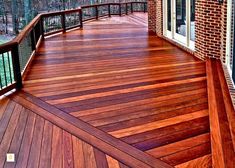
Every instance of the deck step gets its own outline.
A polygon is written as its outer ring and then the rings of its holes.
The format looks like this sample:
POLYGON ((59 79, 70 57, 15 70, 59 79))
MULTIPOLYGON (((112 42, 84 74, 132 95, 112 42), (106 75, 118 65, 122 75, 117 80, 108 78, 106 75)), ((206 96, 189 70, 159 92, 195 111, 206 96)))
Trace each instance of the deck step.
POLYGON ((209 113, 210 121, 211 137, 212 157, 212 161, 213 167, 218 168, 230 168, 234 167, 235 163, 235 114, 228 88, 225 78, 221 62, 220 60, 212 59, 208 59, 206 63, 207 73, 207 87, 208 91, 209 113))
POLYGON ((123 142, 100 130, 72 116, 66 113, 30 94, 23 91, 18 92, 10 96, 10 98, 25 107, 31 110, 40 116, 48 120, 54 124, 91 145, 99 149, 108 155, 120 161, 128 166, 133 167, 138 167, 145 168, 143 167, 149 168, 147 167, 165 168, 172 167, 164 162, 149 155, 123 142))

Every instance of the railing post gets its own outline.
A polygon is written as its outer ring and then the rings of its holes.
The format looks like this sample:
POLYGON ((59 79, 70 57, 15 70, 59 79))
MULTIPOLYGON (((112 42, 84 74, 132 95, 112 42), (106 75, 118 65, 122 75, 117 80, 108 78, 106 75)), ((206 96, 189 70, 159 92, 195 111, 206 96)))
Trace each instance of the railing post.
POLYGON ((83 22, 82 9, 80 9, 79 12, 79 17, 80 23, 80 27, 83 28, 83 22))
POLYGON ((121 8, 121 4, 119 4, 119 16, 123 15, 122 14, 121 8))
POLYGON ((133 13, 133 2, 131 2, 131 13, 133 13))
POLYGON ((65 13, 61 14, 61 21, 63 32, 64 34, 66 31, 65 18, 65 13))
POLYGON ((127 3, 125 4, 126 8, 126 15, 128 15, 128 8, 127 3))
POLYGON ((15 43, 12 49, 12 59, 14 72, 14 76, 16 83, 16 87, 17 89, 21 89, 22 87, 22 79, 20 65, 19 56, 19 52, 18 45, 19 44, 15 43))
POLYGON ((95 6, 96 16, 96 20, 98 20, 99 16, 99 12, 98 14, 99 10, 98 12, 98 6, 95 6))
POLYGON ((42 39, 44 39, 44 28, 43 21, 43 17, 41 15, 40 20, 40 32, 42 36, 42 39))
POLYGON ((33 52, 36 48, 35 35, 35 33, 34 28, 33 28, 30 33, 31 39, 31 46, 33 52))
POLYGON ((108 4, 108 14, 110 18, 111 16, 111 6, 112 5, 108 4))

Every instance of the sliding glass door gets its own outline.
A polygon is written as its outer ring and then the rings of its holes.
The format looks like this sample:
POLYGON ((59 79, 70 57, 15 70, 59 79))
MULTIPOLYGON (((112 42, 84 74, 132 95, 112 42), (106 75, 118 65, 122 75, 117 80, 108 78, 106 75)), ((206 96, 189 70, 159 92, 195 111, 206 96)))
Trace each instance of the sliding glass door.
POLYGON ((195 0, 164 0, 164 35, 176 41, 189 48, 194 49, 195 33, 195 0))
POLYGON ((175 24, 175 34, 174 38, 179 41, 185 44, 187 42, 186 39, 187 29, 186 12, 186 0, 175 0, 175 13, 174 11, 175 16, 173 16, 175 24))
POLYGON ((166 0, 165 3, 166 7, 167 5, 165 17, 166 23, 166 36, 170 38, 172 38, 172 4, 171 0, 166 0))

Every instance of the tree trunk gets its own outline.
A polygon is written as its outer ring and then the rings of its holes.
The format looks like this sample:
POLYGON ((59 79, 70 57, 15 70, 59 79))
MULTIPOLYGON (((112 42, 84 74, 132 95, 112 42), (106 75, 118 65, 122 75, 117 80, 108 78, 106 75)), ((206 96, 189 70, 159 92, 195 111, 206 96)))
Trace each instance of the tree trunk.
POLYGON ((16 0, 12 0, 11 2, 12 12, 12 18, 13 32, 14 34, 18 34, 19 32, 18 18, 18 14, 17 1, 16 0))
POLYGON ((32 5, 31 0, 24 0, 24 11, 25 23, 26 25, 31 21, 32 17, 32 5))

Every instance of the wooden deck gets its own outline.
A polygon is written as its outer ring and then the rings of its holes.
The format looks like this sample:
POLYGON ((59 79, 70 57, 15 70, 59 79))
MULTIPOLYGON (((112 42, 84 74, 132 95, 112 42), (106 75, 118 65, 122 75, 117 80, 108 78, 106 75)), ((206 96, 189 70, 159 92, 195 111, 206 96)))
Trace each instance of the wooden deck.
POLYGON ((149 35, 147 31, 147 15, 139 13, 123 17, 112 17, 90 22, 85 24, 83 30, 75 30, 48 38, 43 43, 39 49, 24 82, 24 90, 13 94, 1 102, 0 113, 0 140, 1 144, 0 157, 1 166, 14 168, 13 164, 4 162, 6 152, 12 152, 16 154, 16 165, 32 167, 122 167, 168 167, 175 166, 179 168, 192 167, 211 167, 211 152, 207 89, 206 67, 205 63, 165 41, 155 36, 149 35))

